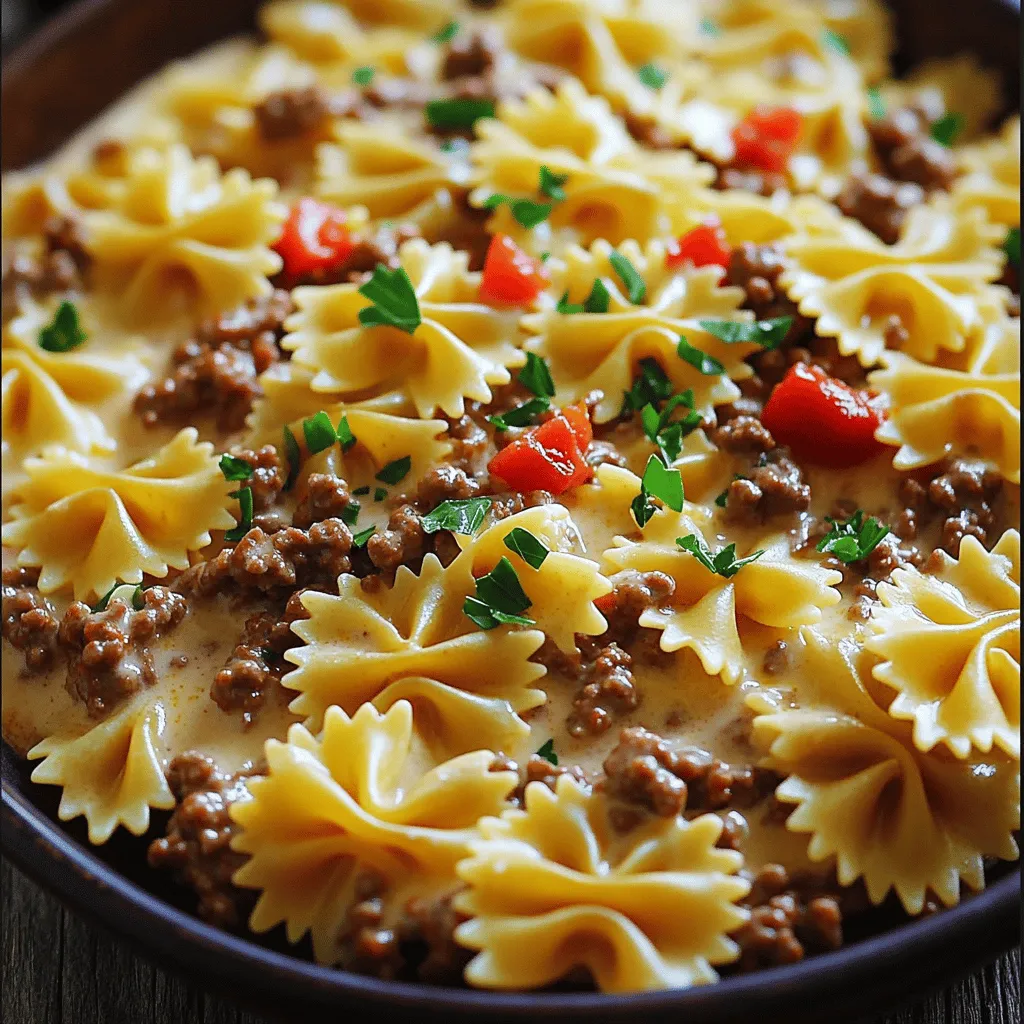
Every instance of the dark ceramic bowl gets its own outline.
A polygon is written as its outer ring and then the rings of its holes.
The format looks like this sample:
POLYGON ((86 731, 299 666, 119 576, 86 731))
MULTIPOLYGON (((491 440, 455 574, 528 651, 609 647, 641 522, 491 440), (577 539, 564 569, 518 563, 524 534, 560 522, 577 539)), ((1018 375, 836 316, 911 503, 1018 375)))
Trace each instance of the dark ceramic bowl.
MULTIPOLYGON (((154 961, 269 1012, 306 1017, 343 1011, 418 1021, 686 1021, 690 1024, 838 1022, 890 1007, 972 970, 1020 941, 1020 868, 1005 864, 992 875, 988 889, 954 909, 855 941, 833 954, 696 989, 624 996, 581 993, 498 994, 385 982, 331 970, 294 957, 279 936, 260 944, 213 929, 187 913, 187 896, 145 868, 145 842, 120 832, 101 849, 88 846, 81 820, 62 825, 56 820, 57 791, 28 782, 29 768, 4 743, 2 751, 2 851, 16 865, 76 909, 108 927, 154 961)), ((255 0, 83 0, 4 61, 2 98, 2 167, 17 168, 42 157, 146 74, 219 38, 254 27, 255 0)), ((1019 0, 901 1, 895 3, 900 41, 899 65, 908 66, 924 58, 970 50, 1005 75, 1007 109, 1017 106, 1019 93, 1019 0)))

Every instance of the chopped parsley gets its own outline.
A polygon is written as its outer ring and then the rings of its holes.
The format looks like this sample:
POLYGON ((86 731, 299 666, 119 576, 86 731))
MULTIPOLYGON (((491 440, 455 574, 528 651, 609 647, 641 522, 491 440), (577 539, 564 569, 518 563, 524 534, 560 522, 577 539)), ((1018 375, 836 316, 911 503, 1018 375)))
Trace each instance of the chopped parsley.
POLYGON ((832 554, 846 564, 858 561, 868 556, 890 531, 874 517, 870 517, 865 522, 863 510, 858 509, 848 520, 841 522, 826 516, 826 520, 830 525, 830 531, 818 542, 817 551, 832 554))
POLYGON ((451 20, 431 37, 431 41, 441 44, 449 43, 457 34, 459 30, 459 23, 455 20, 451 20))
POLYGON ((964 116, 957 112, 948 112, 931 125, 930 132, 931 138, 945 147, 951 147, 964 128, 966 122, 964 116))
POLYGON ((642 478, 640 492, 631 504, 631 509, 639 526, 644 527, 658 508, 649 500, 652 496, 660 499, 667 506, 677 512, 682 512, 684 497, 684 490, 680 472, 675 469, 668 468, 659 456, 651 454, 642 478))
POLYGON ((658 362, 653 357, 645 357, 638 362, 640 372, 635 379, 630 391, 624 393, 623 415, 642 409, 645 405, 658 403, 671 397, 673 390, 671 382, 658 362))
POLYGON ((352 76, 352 80, 354 84, 361 86, 369 86, 373 79, 375 74, 375 68, 371 66, 362 66, 354 70, 352 76))
POLYGON ((375 475, 375 479, 383 483, 391 485, 399 483, 409 473, 411 466, 411 456, 408 455, 392 461, 387 464, 375 475))
POLYGON ((536 756, 543 758, 556 767, 559 762, 558 756, 555 752, 553 738, 549 738, 536 752, 536 756))
POLYGON ((630 302, 635 305, 643 302, 646 296, 646 285, 642 277, 629 260, 616 250, 612 250, 609 255, 609 262, 625 288, 630 302))
POLYGON ((850 56, 850 48, 847 39, 842 35, 827 27, 822 30, 822 43, 829 49, 838 54, 845 56, 850 56))
POLYGON ((722 28, 712 19, 708 17, 703 17, 700 22, 699 29, 702 34, 712 37, 716 37, 722 35, 722 28))
POLYGON ((609 307, 610 293, 600 278, 595 278, 590 292, 581 305, 568 302, 568 291, 563 293, 556 307, 557 312, 564 315, 572 315, 582 313, 589 313, 596 314, 607 313, 609 307))
POLYGON ((91 606, 92 612, 100 612, 106 610, 111 599, 115 597, 130 604, 134 610, 139 611, 144 608, 143 589, 142 584, 134 585, 126 583, 115 583, 99 600, 95 605, 91 606))
POLYGON ((336 437, 341 447, 343 452, 347 452, 355 445, 357 440, 351 429, 347 419, 347 415, 343 414, 340 419, 336 431, 336 437))
POLYGON ((229 493, 230 497, 238 498, 240 513, 240 519, 237 525, 224 534, 224 540, 231 542, 240 540, 251 530, 254 509, 253 492, 248 486, 229 493))
POLYGON ((684 335, 680 335, 677 351, 679 357, 699 371, 704 376, 718 375, 725 372, 725 367, 720 361, 690 344, 684 335))
POLYGON ((56 310, 52 322, 41 329, 38 336, 38 345, 44 350, 50 352, 66 352, 74 349, 87 340, 88 335, 81 326, 77 307, 69 301, 63 300, 56 310))
POLYGON ((291 490, 297 478, 301 463, 301 452, 296 438, 289 426, 285 425, 283 429, 283 446, 288 466, 288 472, 284 487, 285 491, 291 490))
POLYGON ((701 423, 702 417, 693 409, 694 399, 692 388, 686 391, 672 396, 661 410, 653 403, 644 406, 641 411, 641 424, 648 439, 660 449, 666 463, 670 465, 679 457, 682 447, 682 440, 701 423), (672 415, 680 406, 690 410, 680 419, 673 420, 672 415))
POLYGON ((361 504, 357 501, 352 500, 341 511, 340 517, 345 524, 352 527, 356 524, 361 508, 361 504))
POLYGON ((355 489, 351 492, 353 496, 362 496, 369 495, 370 491, 370 487, 367 485, 355 489))
POLYGON ((504 431, 512 427, 521 427, 531 425, 538 415, 550 409, 550 400, 545 397, 536 397, 504 413, 488 416, 487 420, 499 431, 504 431))
MULTIPOLYGON (((718 507, 723 509, 727 507, 729 491, 731 487, 731 485, 719 493, 714 500, 714 504, 718 507)), ((743 479, 750 479, 739 474, 733 474, 732 482, 743 479)))
POLYGON ((249 479, 253 473, 253 467, 243 459, 224 453, 219 461, 219 467, 225 479, 231 482, 239 482, 249 479))
POLYGON ((765 349, 774 349, 783 341, 793 324, 793 317, 786 316, 750 323, 721 320, 702 320, 698 321, 701 328, 726 344, 743 343, 754 343, 765 349))
POLYGON ((354 548, 360 549, 366 546, 369 539, 376 532, 377 526, 371 526, 366 529, 354 535, 352 539, 352 544, 354 548))
POLYGON ((469 154, 469 143, 466 139, 459 137, 443 140, 439 147, 442 152, 463 155, 469 154))
POLYGON ((545 544, 528 531, 520 527, 514 527, 503 540, 505 546, 518 555, 529 565, 536 570, 540 568, 550 552, 545 544))
POLYGON ((1011 265, 1019 269, 1021 262, 1021 235, 1019 227, 1009 229, 1002 247, 1011 265))
POLYGON ((373 497, 373 501, 378 503, 384 500, 387 496, 387 492, 386 488, 380 487, 374 488, 373 497))
POLYGON ((478 119, 494 117, 495 105, 494 100, 466 98, 433 99, 426 104, 425 113, 428 121, 432 127, 444 130, 454 130, 472 128, 478 119))
POLYGON ((465 599, 463 611, 480 629, 489 630, 501 624, 533 625, 535 621, 521 615, 532 603, 523 590, 515 570, 507 557, 502 557, 491 572, 476 580, 476 597, 470 596, 465 599))
POLYGON ((538 397, 553 397, 555 393, 555 387, 546 360, 532 352, 526 355, 527 361, 516 377, 525 387, 538 397))
POLYGON ((730 544, 714 555, 704 540, 695 534, 675 539, 677 545, 694 556, 707 570, 725 578, 732 578, 745 566, 759 559, 766 552, 759 550, 745 558, 737 559, 735 555, 735 544, 730 544))
POLYGON ((538 191, 543 195, 555 202, 563 202, 567 198, 563 187, 570 176, 566 174, 556 174, 543 164, 540 168, 538 191))
POLYGON ((668 76, 665 71, 652 62, 648 62, 637 69, 637 76, 643 84, 653 89, 657 90, 662 88, 667 80, 668 76))
POLYGON ((502 204, 509 206, 514 220, 524 228, 532 228, 544 221, 551 214, 552 204, 538 202, 525 198, 518 198, 496 193, 488 197, 483 204, 484 209, 493 209, 502 204))
POLYGON ((338 438, 334 427, 326 412, 320 411, 313 416, 302 420, 302 429, 307 449, 310 455, 314 455, 331 447, 337 442, 338 438))
POLYGON ((115 582, 106 593, 101 596, 95 605, 90 606, 93 612, 100 612, 106 610, 110 599, 118 588, 122 584, 115 582))
POLYGON ((377 264, 370 280, 359 287, 358 292, 371 301, 372 305, 359 311, 358 318, 361 324, 366 327, 391 326, 412 335, 422 322, 417 296, 412 284, 404 268, 390 269, 383 264, 377 264))
POLYGON ((445 500, 421 519, 422 530, 429 534, 444 530, 463 535, 474 535, 480 527, 493 501, 486 497, 465 499, 453 499, 445 500))
POLYGON ((867 93, 869 114, 872 120, 881 120, 885 118, 887 113, 885 104, 879 89, 876 86, 868 89, 867 93))

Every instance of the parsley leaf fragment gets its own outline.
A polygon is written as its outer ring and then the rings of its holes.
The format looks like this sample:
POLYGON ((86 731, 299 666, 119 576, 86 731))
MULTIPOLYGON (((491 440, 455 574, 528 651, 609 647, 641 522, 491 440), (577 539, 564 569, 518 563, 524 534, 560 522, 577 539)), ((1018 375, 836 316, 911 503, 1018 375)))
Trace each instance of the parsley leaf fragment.
POLYGON ((559 762, 558 756, 555 752, 553 738, 549 738, 536 752, 536 756, 543 758, 556 767, 559 762))
POLYGON ((564 315, 570 315, 582 313, 600 314, 608 312, 610 297, 610 293, 600 278, 595 278, 590 292, 582 304, 573 304, 568 301, 568 291, 563 293, 556 307, 557 312, 564 315))
POLYGON ((425 114, 430 125, 435 128, 446 130, 472 128, 478 119, 495 117, 495 104, 493 100, 468 98, 449 98, 429 101, 425 107, 425 114))
POLYGON ((297 478, 301 463, 301 452, 296 438, 289 426, 285 425, 283 429, 283 446, 288 466, 288 472, 284 487, 285 492, 291 490, 297 478))
POLYGON ((694 534, 676 539, 677 546, 690 553, 709 571, 725 578, 732 578, 745 566, 759 559, 765 553, 762 549, 745 558, 739 559, 735 557, 735 543, 731 544, 714 555, 703 539, 694 534))
POLYGON ((684 492, 681 476, 678 470, 668 468, 659 456, 651 454, 642 478, 640 492, 631 504, 631 510, 639 526, 643 527, 657 511, 657 507, 650 500, 651 496, 657 497, 674 511, 682 512, 684 492))
POLYGON ((417 296, 406 271, 401 267, 391 270, 383 264, 378 264, 370 280, 359 287, 358 292, 371 301, 372 305, 359 311, 358 318, 361 324, 366 327, 391 326, 412 335, 422 322, 417 296))
POLYGON ((233 497, 238 499, 240 511, 240 519, 237 525, 224 533, 224 540, 231 542, 239 541, 251 530, 254 509, 253 492, 249 486, 229 493, 229 497, 233 497))
POLYGON ((539 179, 538 192, 556 202, 563 202, 567 197, 563 187, 570 176, 566 174, 557 174, 551 171, 546 165, 541 165, 539 173, 539 179))
POLYGON ((352 539, 352 547, 359 549, 365 547, 369 539, 376 532, 377 526, 371 526, 366 529, 354 535, 352 539))
POLYGON ((430 37, 432 41, 442 44, 450 42, 459 31, 459 23, 455 20, 451 20, 433 35, 430 37))
POLYGON ((526 198, 518 198, 502 194, 494 193, 483 202, 483 209, 493 209, 502 204, 508 205, 510 209, 514 220, 524 228, 532 228, 544 221, 550 215, 552 208, 552 203, 542 203, 526 198))
POLYGON ((378 503, 384 500, 387 496, 387 492, 386 488, 380 487, 374 488, 373 497, 373 501, 378 503))
POLYGON ((867 92, 869 114, 872 120, 881 120, 885 118, 887 113, 884 101, 878 88, 876 87, 870 87, 867 92))
POLYGON ((360 502, 352 500, 341 510, 340 517, 345 524, 352 527, 356 524, 361 508, 360 502))
POLYGON ((1003 243, 1002 247, 1011 265, 1019 269, 1021 262, 1021 236, 1020 227, 1010 228, 1003 243))
POLYGON ((231 482, 237 482, 249 479, 253 473, 253 467, 243 459, 224 453, 219 461, 219 467, 225 479, 231 482))
POLYGON ((457 534, 472 536, 477 532, 492 504, 492 499, 485 497, 464 499, 447 499, 421 518, 421 526, 425 533, 431 534, 443 530, 447 530, 457 534))
POLYGON ((630 302, 635 305, 643 302, 646 296, 646 285, 642 277, 629 260, 615 249, 609 253, 609 262, 625 288, 630 302))
POLYGON ((726 344, 743 343, 753 343, 769 350, 776 348, 783 341, 793 324, 793 316, 782 317, 749 323, 721 320, 702 320, 698 321, 701 328, 726 344))
POLYGON ((679 357, 699 371, 702 375, 711 376, 725 373, 725 367, 720 361, 690 344, 684 335, 680 335, 680 339, 677 348, 677 353, 679 357))
POLYGON ((680 456, 683 438, 701 423, 701 416, 693 409, 694 397, 692 389, 686 391, 672 396, 660 412, 654 404, 645 405, 641 411, 641 425, 648 439, 659 447, 668 465, 680 456), (671 416, 679 407, 689 407, 689 411, 682 419, 673 421, 671 416))
POLYGON ((521 427, 530 425, 540 413, 547 411, 550 407, 550 401, 543 397, 536 397, 504 413, 487 416, 487 420, 499 431, 504 431, 512 427, 521 427))
POLYGON ((491 572, 476 580, 476 596, 466 597, 462 611, 480 628, 489 630, 500 624, 532 625, 535 621, 518 614, 530 607, 531 602, 523 590, 515 570, 507 557, 502 557, 491 572))
POLYGON ((312 416, 302 420, 302 428, 307 450, 311 456, 332 447, 338 438, 334 427, 326 412, 321 411, 312 416))
POLYGON ((638 362, 640 372, 629 391, 624 393, 623 414, 642 409, 647 404, 656 404, 672 396, 672 384, 657 360, 651 357, 645 357, 638 362))
POLYGON ((77 347, 87 340, 88 335, 81 326, 77 307, 69 301, 65 300, 60 303, 51 322, 40 330, 38 337, 38 345, 44 350, 50 352, 67 352, 77 347))
POLYGON ((822 31, 822 40, 824 45, 829 49, 838 54, 849 57, 851 52, 847 39, 845 37, 831 29, 826 27, 822 31))
POLYGON ((520 527, 514 527, 503 540, 504 545, 519 556, 534 569, 539 569, 547 557, 550 551, 545 544, 528 531, 520 527))
POLYGON ((830 525, 830 531, 818 542, 817 549, 820 552, 832 554, 846 564, 858 561, 868 556, 891 530, 873 517, 864 520, 863 510, 858 509, 848 520, 841 522, 826 516, 826 520, 830 525))
POLYGON ((361 86, 369 86, 373 79, 375 74, 375 68, 371 66, 362 66, 354 70, 352 76, 352 80, 354 84, 361 86))
POLYGON ((347 415, 343 414, 339 420, 336 430, 336 437, 344 453, 348 451, 356 444, 357 439, 352 432, 347 419, 347 415))
POLYGON ((956 112, 949 112, 932 124, 930 130, 931 138, 947 148, 952 146, 956 138, 962 131, 966 123, 963 114, 956 112))
POLYGON ((649 62, 637 69, 637 76, 643 84, 653 89, 657 90, 663 87, 668 77, 667 73, 652 62, 649 62))
POLYGON ((400 482, 409 472, 411 468, 411 456, 407 455, 386 464, 374 477, 383 483, 392 485, 400 482))
POLYGON ((716 37, 722 35, 722 30, 718 23, 709 17, 705 17, 700 20, 699 31, 703 34, 712 37, 716 37))
POLYGON ((531 352, 526 355, 527 362, 517 375, 517 380, 536 396, 552 398, 555 394, 555 387, 546 361, 535 353, 531 352))

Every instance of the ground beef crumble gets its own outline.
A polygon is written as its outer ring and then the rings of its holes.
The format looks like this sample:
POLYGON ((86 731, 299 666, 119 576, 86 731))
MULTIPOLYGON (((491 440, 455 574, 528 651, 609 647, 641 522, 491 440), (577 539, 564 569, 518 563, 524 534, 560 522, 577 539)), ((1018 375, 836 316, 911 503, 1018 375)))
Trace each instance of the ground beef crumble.
POLYGON ((274 446, 266 444, 257 451, 245 449, 232 451, 232 455, 246 463, 252 470, 251 476, 239 483, 239 487, 248 487, 252 491, 254 512, 264 511, 275 504, 287 481, 287 469, 282 463, 274 446))
POLYGON ((771 244, 758 245, 750 242, 744 242, 732 249, 726 279, 728 284, 742 288, 745 293, 743 308, 752 310, 759 320, 789 316, 793 318, 793 323, 783 342, 788 345, 797 343, 812 333, 813 322, 802 316, 797 307, 782 291, 778 283, 785 266, 784 258, 778 246, 771 244))
POLYGON ((140 610, 119 597, 111 598, 103 611, 94 611, 81 601, 71 604, 62 618, 58 633, 58 642, 68 660, 67 684, 70 693, 85 703, 91 716, 102 716, 125 697, 153 684, 157 678, 149 643, 171 632, 185 617, 189 605, 182 596, 162 586, 154 586, 142 591, 140 610))
POLYGON ((922 187, 926 192, 949 189, 956 175, 956 161, 950 149, 930 137, 931 124, 941 116, 943 111, 926 111, 917 106, 906 106, 889 111, 885 117, 868 121, 867 130, 886 176, 897 182, 913 182, 922 187))
POLYGON ((154 840, 147 849, 150 867, 172 870, 180 883, 194 890, 198 898, 198 913, 204 920, 224 928, 237 929, 243 924, 256 900, 257 892, 238 888, 231 881, 232 875, 245 862, 245 856, 230 849, 230 841, 238 831, 229 814, 231 804, 244 797, 246 780, 260 772, 248 771, 227 775, 220 772, 212 760, 196 752, 188 752, 175 757, 168 768, 167 781, 176 800, 176 807, 169 820, 165 836, 154 840))
POLYGON ((302 529, 307 529, 315 523, 334 518, 341 518, 354 501, 346 481, 332 474, 314 473, 307 478, 305 492, 298 505, 293 516, 292 526, 302 529))
POLYGON ((24 652, 26 668, 31 673, 44 671, 52 665, 55 654, 59 622, 52 604, 37 588, 39 570, 21 567, 12 567, 2 571, 2 636, 16 649, 24 652))
POLYGON ((634 684, 631 655, 613 643, 600 649, 595 659, 587 664, 580 673, 581 685, 573 699, 573 709, 567 720, 567 731, 573 736, 595 735, 607 731, 615 717, 633 710, 639 705, 639 692, 634 684))
POLYGON ((913 182, 894 181, 882 175, 863 172, 851 176, 834 202, 843 214, 857 220, 887 244, 895 244, 899 239, 903 224, 910 210, 924 201, 925 194, 921 186, 913 182))
POLYGON ((50 294, 81 290, 86 284, 91 263, 79 222, 71 217, 54 215, 48 218, 42 226, 42 251, 37 255, 17 253, 4 263, 2 282, 4 320, 14 315, 30 297, 41 298, 50 294))

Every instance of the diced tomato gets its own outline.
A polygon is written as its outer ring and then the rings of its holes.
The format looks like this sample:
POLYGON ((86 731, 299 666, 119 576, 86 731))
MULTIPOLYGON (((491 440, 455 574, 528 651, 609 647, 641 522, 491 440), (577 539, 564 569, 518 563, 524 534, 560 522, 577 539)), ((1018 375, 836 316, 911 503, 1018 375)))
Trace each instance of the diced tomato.
POLYGON ((778 443, 789 446, 797 458, 831 468, 846 468, 868 460, 885 448, 873 435, 886 417, 886 410, 881 397, 869 391, 854 389, 843 381, 830 377, 819 367, 796 362, 772 393, 763 409, 762 422, 778 443))
POLYGON ((592 429, 584 405, 580 403, 566 408, 549 420, 527 431, 496 454, 489 463, 488 471, 504 480, 512 490, 523 492, 539 489, 559 494, 587 482, 594 472, 584 459, 584 454, 592 438, 592 429))
POLYGON ((480 287, 480 296, 484 301, 515 305, 523 305, 532 301, 547 284, 548 276, 544 267, 520 248, 510 237, 497 233, 492 239, 485 258, 480 287))
POLYGON ((788 107, 756 107, 733 129, 732 138, 735 147, 737 164, 772 172, 784 171, 801 135, 803 119, 800 113, 788 107))
POLYGON ((724 268, 728 267, 731 254, 731 249, 726 240, 725 233, 718 218, 711 216, 701 225, 681 236, 677 241, 669 245, 665 263, 670 269, 688 263, 696 267, 704 267, 710 265, 717 265, 724 268))
POLYGON ((274 247, 284 261, 283 274, 289 282, 324 276, 343 262, 355 248, 355 243, 346 225, 346 216, 343 210, 310 197, 303 197, 293 205, 283 226, 282 234, 274 247))

